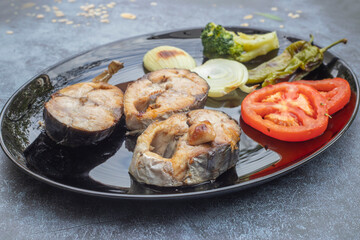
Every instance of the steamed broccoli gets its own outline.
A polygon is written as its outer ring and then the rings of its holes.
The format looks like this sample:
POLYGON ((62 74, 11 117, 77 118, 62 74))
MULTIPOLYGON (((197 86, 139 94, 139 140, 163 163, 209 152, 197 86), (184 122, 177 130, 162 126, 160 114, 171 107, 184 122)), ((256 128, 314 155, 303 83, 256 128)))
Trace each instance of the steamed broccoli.
POLYGON ((221 25, 217 25, 213 23, 208 23, 202 33, 201 36, 202 43, 204 47, 204 53, 211 55, 219 56, 223 56, 228 55, 234 56, 234 58, 239 57, 243 51, 243 47, 241 43, 242 42, 238 42, 235 33, 225 30, 221 25))
POLYGON ((265 34, 259 34, 249 35, 242 33, 237 34, 211 22, 206 25, 205 29, 201 32, 201 38, 204 49, 204 55, 209 58, 224 57, 236 60, 240 62, 245 62, 250 60, 258 56, 266 54, 270 51, 278 48, 279 44, 276 32, 273 32, 265 34))

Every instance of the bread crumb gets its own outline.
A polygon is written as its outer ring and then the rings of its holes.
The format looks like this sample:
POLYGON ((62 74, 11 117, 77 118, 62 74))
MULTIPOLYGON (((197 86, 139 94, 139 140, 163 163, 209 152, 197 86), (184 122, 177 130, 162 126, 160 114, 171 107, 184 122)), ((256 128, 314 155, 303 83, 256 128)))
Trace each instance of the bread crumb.
POLYGON ((153 6, 157 6, 157 2, 151 2, 150 5, 153 6))
POLYGON ((246 20, 254 18, 253 17, 253 15, 249 14, 251 15, 247 15, 242 19, 246 20))
POLYGON ((120 16, 123 18, 128 19, 132 19, 130 20, 136 19, 136 15, 129 13, 122 13, 120 16))
POLYGON ((284 25, 279 25, 280 28, 284 28, 284 25))
POLYGON ((5 32, 7 33, 6 34, 10 35, 14 33, 15 32, 9 30, 5 32))
POLYGON ((259 21, 263 23, 265 22, 265 19, 260 19, 259 21))
POLYGON ((69 3, 72 3, 76 1, 77 0, 68 0, 69 3))
POLYGON ((59 10, 55 10, 54 12, 57 18, 58 17, 62 17, 66 15, 61 11, 59 10))
POLYGON ((108 8, 114 8, 116 4, 115 2, 112 2, 106 5, 108 8))
POLYGON ((44 7, 45 12, 50 12, 51 10, 51 8, 47 5, 42 5, 43 9, 44 7))
POLYGON ((108 18, 110 16, 107 14, 105 14, 100 17, 101 19, 108 18))
POLYGON ((293 14, 291 11, 288 15, 288 17, 295 19, 295 18, 299 18, 301 16, 298 14, 293 14))
POLYGON ((277 7, 273 7, 272 6, 271 11, 277 11, 279 9, 277 7))
POLYGON ((44 127, 45 127, 45 125, 44 121, 39 120, 38 123, 40 128, 41 126, 41 128, 44 127))
POLYGON ((65 19, 59 19, 58 22, 67 22, 69 20, 67 19, 63 18, 65 19))
POLYGON ((58 21, 55 19, 50 20, 54 23, 58 21))
POLYGON ((67 26, 68 25, 73 24, 73 21, 66 21, 67 26))
POLYGON ((95 8, 95 5, 93 4, 88 4, 86 5, 80 6, 81 9, 86 12, 90 10, 91 9, 95 8))
POLYGON ((36 18, 41 19, 45 18, 44 17, 44 15, 42 14, 38 14, 36 17, 36 18))
POLYGON ((105 23, 109 23, 110 22, 109 19, 101 19, 100 22, 105 23))
POLYGON ((247 23, 243 23, 239 25, 243 27, 248 27, 250 25, 247 23))

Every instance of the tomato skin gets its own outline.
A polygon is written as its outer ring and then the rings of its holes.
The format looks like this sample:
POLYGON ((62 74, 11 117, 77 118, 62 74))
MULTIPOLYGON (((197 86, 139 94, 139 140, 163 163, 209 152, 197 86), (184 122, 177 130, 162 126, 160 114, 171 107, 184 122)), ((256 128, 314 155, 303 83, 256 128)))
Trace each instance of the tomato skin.
POLYGON ((326 130, 328 122, 327 109, 324 97, 316 90, 312 87, 296 82, 291 83, 287 82, 277 84, 268 86, 253 92, 246 96, 241 105, 241 116, 248 125, 269 136, 280 140, 294 142, 305 141, 316 137, 320 135, 326 130))
POLYGON ((333 114, 341 109, 350 101, 351 91, 349 83, 345 79, 339 78, 333 78, 335 79, 312 80, 300 80, 296 83, 302 83, 313 87, 317 90, 324 96, 327 103, 328 109, 328 114, 332 115, 333 114))

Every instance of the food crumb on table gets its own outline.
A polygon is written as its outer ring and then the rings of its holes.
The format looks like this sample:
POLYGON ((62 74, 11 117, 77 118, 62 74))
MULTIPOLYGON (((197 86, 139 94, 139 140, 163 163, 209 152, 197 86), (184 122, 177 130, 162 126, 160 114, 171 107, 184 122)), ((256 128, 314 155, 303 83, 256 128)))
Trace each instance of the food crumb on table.
POLYGON ((56 17, 62 17, 66 15, 62 12, 63 11, 58 10, 54 10, 54 15, 55 13, 56 17))
POLYGON ((298 14, 293 14, 291 11, 288 15, 288 17, 295 19, 295 18, 299 18, 301 16, 298 14))
POLYGON ((253 15, 249 14, 250 15, 247 15, 242 19, 246 20, 254 18, 253 17, 253 15))
POLYGON ((122 13, 120 16, 123 18, 128 19, 132 19, 130 20, 136 19, 136 15, 135 15, 131 13, 122 13))

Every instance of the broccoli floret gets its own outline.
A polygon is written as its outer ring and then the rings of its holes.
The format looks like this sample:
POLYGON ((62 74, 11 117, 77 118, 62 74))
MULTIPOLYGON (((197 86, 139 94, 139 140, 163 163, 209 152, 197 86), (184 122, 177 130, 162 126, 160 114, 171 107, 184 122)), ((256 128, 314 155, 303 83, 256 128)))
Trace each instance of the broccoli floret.
POLYGON ((240 62, 244 62, 249 61, 253 59, 258 56, 266 54, 270 51, 278 48, 279 44, 276 32, 274 32, 263 34, 257 34, 249 35, 242 33, 237 34, 211 22, 206 25, 205 29, 201 32, 201 38, 204 49, 203 53, 206 57, 210 58, 214 58, 223 57, 236 60, 240 62))
POLYGON ((243 51, 243 47, 241 43, 237 41, 238 36, 236 36, 233 32, 225 30, 221 25, 217 25, 211 22, 207 24, 201 35, 201 38, 204 49, 204 55, 209 58, 227 56, 225 57, 230 57, 235 59, 241 55, 243 51))

